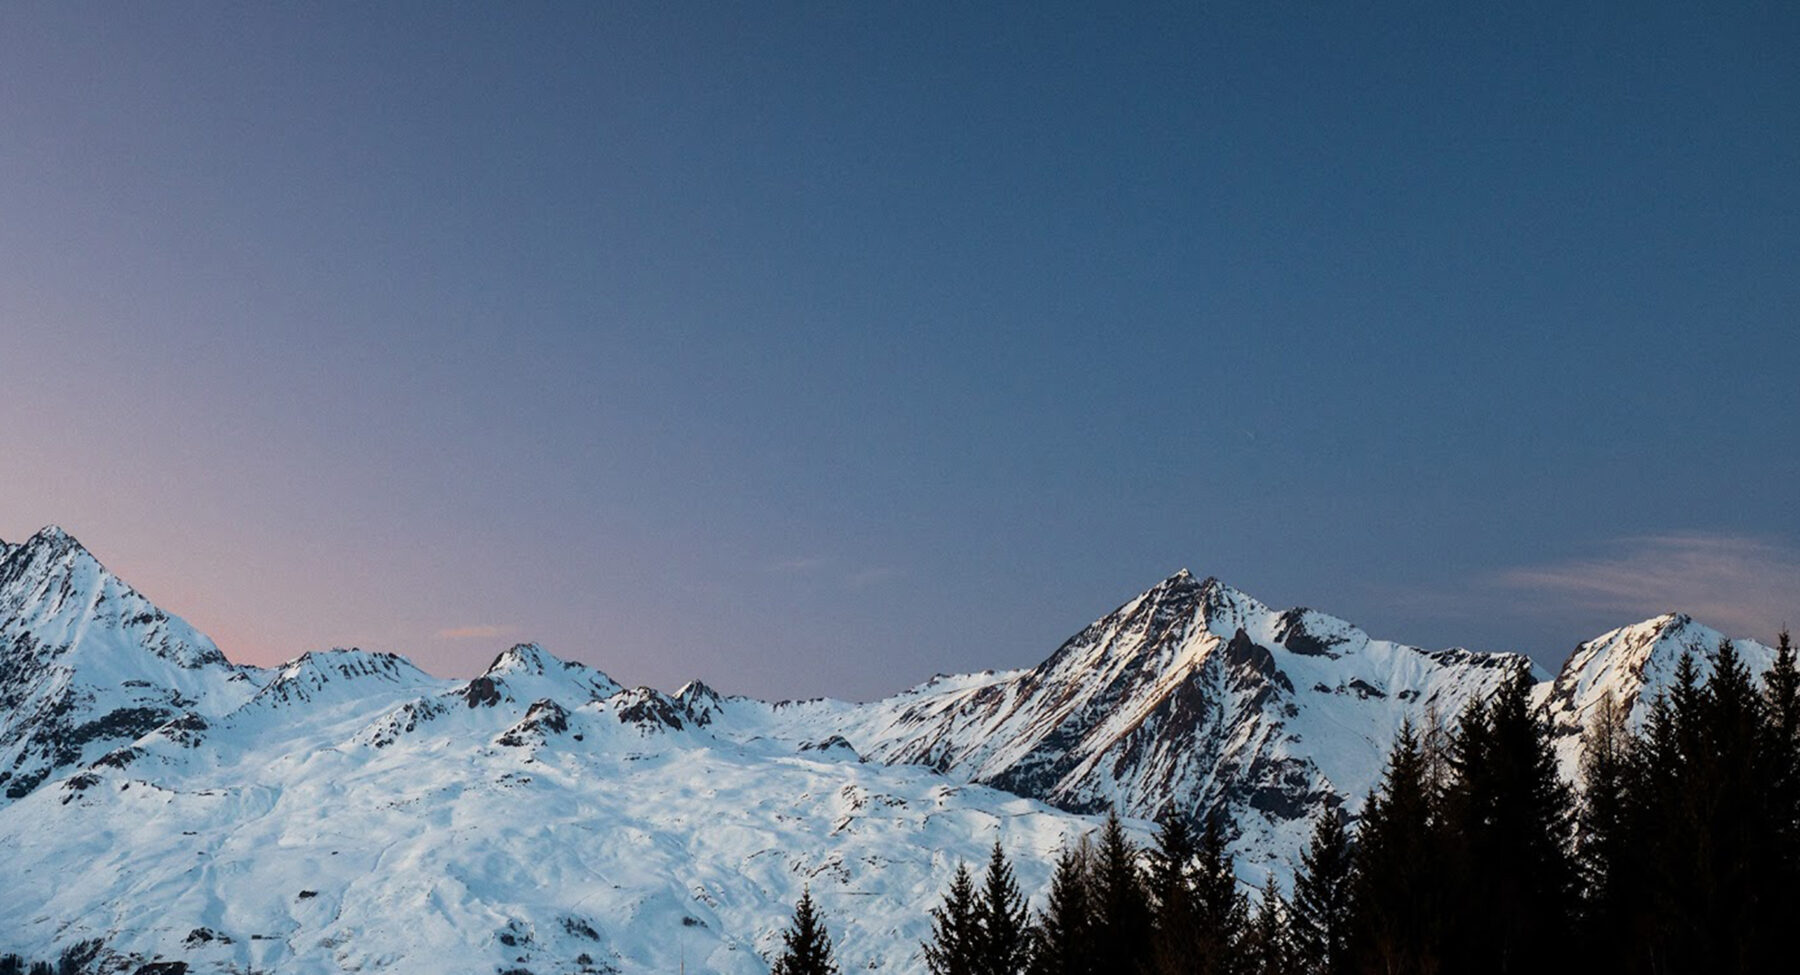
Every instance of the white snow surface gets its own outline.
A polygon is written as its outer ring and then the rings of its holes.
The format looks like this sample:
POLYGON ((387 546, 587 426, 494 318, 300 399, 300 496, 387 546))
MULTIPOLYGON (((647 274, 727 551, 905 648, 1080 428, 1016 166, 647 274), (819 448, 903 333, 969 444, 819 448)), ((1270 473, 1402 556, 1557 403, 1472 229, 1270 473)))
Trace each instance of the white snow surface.
MULTIPOLYGON (((1449 720, 1530 663, 1519 655, 1427 650, 1373 639, 1348 622, 1306 609, 1276 611, 1225 584, 1179 572, 1081 631, 1034 669, 938 677, 884 701, 767 702, 721 695, 696 680, 673 694, 635 687, 526 643, 508 649, 473 680, 438 679, 395 655, 347 648, 314 653, 269 670, 232 665, 212 642, 114 577, 68 534, 49 527, 21 545, 0 545, 0 837, 13 881, 0 901, 0 948, 42 958, 86 937, 105 940, 115 971, 156 959, 185 961, 197 972, 766 972, 800 891, 810 888, 838 941, 843 970, 920 971, 929 916, 958 860, 979 866, 996 839, 1008 849, 1025 892, 1041 896, 1055 852, 1095 827, 1094 814, 1116 805, 1143 839, 1154 815, 1224 816, 1245 883, 1288 879, 1317 814, 1336 807, 1354 816, 1378 779, 1391 738, 1403 721, 1449 720)), ((1609 693, 1638 721, 1685 649, 1709 672, 1719 633, 1674 613, 1582 643, 1555 680, 1532 671, 1570 771, 1581 725, 1609 693)), ((1749 641, 1737 644, 1753 672, 1765 671, 1773 652, 1749 641)))
POLYGON ((47 958, 80 939, 101 938, 119 971, 153 959, 184 960, 197 972, 705 972, 766 973, 801 891, 810 888, 837 940, 844 970, 919 971, 932 906, 959 860, 979 866, 997 839, 1008 849, 1024 890, 1041 890, 1055 852, 1095 827, 1093 819, 916 767, 864 762, 849 748, 714 734, 718 695, 696 683, 674 698, 648 688, 627 690, 598 671, 525 644, 509 649, 475 680, 436 679, 396 655, 352 649, 310 653, 271 671, 236 667, 186 624, 151 607, 63 533, 50 530, 1 555, 0 687, 26 691, 4 715, 9 761, 46 725, 57 741, 124 707, 136 719, 45 759, 49 777, 0 808, 0 848, 7 851, 9 895, 0 898, 0 949, 47 958))
POLYGON ((1520 655, 1425 650, 1370 638, 1351 623, 1309 610, 1277 611, 1214 579, 1199 580, 1183 570, 1090 626, 1035 669, 937 678, 890 699, 856 706, 827 700, 770 705, 748 700, 731 701, 725 726, 796 740, 818 740, 835 733, 876 761, 927 764, 951 775, 1043 797, 1065 807, 1098 812, 1108 806, 1147 820, 1170 810, 1199 820, 1223 814, 1235 836, 1230 847, 1242 875, 1256 884, 1271 872, 1285 884, 1321 810, 1331 805, 1354 815, 1379 779, 1387 748, 1404 720, 1424 723, 1433 712, 1451 721, 1472 698, 1488 695, 1509 675, 1532 664, 1520 655))
MULTIPOLYGON (((1673 687, 1678 664, 1684 653, 1693 656, 1698 681, 1703 684, 1713 673, 1715 660, 1726 635, 1681 613, 1669 613, 1606 633, 1576 647, 1554 681, 1538 686, 1538 699, 1558 730, 1557 751, 1565 777, 1576 780, 1580 762, 1582 729, 1590 723, 1603 700, 1610 696, 1625 712, 1627 728, 1641 731, 1657 695, 1673 687)), ((1753 640, 1731 641, 1750 673, 1761 676, 1773 664, 1777 651, 1753 640)))

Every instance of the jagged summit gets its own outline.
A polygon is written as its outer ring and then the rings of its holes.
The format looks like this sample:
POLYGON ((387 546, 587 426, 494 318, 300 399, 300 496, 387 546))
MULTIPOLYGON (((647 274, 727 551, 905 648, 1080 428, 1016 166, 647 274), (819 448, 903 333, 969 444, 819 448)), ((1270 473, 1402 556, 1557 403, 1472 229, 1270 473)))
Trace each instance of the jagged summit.
POLYGON ((484 672, 484 676, 499 676, 509 673, 519 673, 544 674, 566 663, 535 643, 517 643, 497 655, 484 672))
POLYGON ((59 564, 67 568, 79 566, 101 573, 107 572, 99 561, 74 537, 58 526, 49 524, 22 542, 12 545, 0 544, 0 585, 4 585, 9 577, 25 577, 50 572, 59 564))
POLYGON ((696 724, 703 727, 710 724, 723 710, 726 699, 704 682, 696 679, 686 683, 674 694, 674 699, 688 714, 696 724))
POLYGON ((148 652, 186 669, 228 665, 224 655, 211 640, 178 618, 166 613, 108 570, 76 538, 52 524, 9 550, 0 565, 0 650, 28 650, 39 657, 75 652, 112 653, 148 652))
POLYGON ((1354 814, 1378 777, 1387 746, 1403 720, 1421 721, 1429 711, 1452 715, 1531 663, 1521 655, 1434 651, 1374 639, 1344 620, 1308 609, 1276 610, 1214 577, 1200 579, 1184 569, 1154 585, 1072 636, 1044 661, 1030 670, 939 678, 888 700, 862 705, 800 704, 770 712, 794 740, 817 741, 841 733, 859 753, 879 761, 914 763, 1084 812, 1112 808, 1149 819, 1169 808, 1197 823, 1219 814, 1231 825, 1239 858, 1285 873, 1319 810, 1340 806, 1354 814))
POLYGON ((58 551, 78 550, 87 551, 74 536, 59 525, 53 523, 45 526, 31 536, 22 546, 42 547, 58 551))
POLYGON ((535 643, 519 643, 499 654, 482 675, 470 682, 471 694, 481 698, 491 691, 504 697, 527 702, 543 698, 573 699, 577 701, 602 699, 618 693, 624 688, 604 673, 579 662, 560 659, 535 643))
POLYGON ((169 721, 188 715, 211 717, 235 708, 253 694, 261 672, 231 665, 214 643, 179 618, 163 611, 110 572, 71 535, 53 524, 8 549, 0 563, 0 783, 7 798, 17 799, 60 770, 96 758, 169 721))
POLYGON ((274 677, 257 692, 252 702, 280 706, 360 697, 369 693, 361 686, 373 681, 409 688, 425 687, 439 682, 402 656, 387 652, 372 652, 357 648, 334 648, 328 651, 309 651, 281 666, 274 677))

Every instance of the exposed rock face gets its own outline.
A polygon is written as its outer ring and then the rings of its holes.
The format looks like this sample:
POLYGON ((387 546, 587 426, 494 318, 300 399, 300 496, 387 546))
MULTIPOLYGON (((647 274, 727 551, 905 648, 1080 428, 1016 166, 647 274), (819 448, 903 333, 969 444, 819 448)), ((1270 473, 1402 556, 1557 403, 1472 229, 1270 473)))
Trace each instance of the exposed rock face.
POLYGON ((90 762, 174 720, 220 714, 246 701, 262 683, 262 671, 231 665, 213 643, 180 619, 165 613, 105 569, 76 539, 52 525, 20 544, 0 546, 0 805, 21 797, 61 771, 90 762))
POLYGON ((1313 816, 1326 807, 1347 806, 1353 813, 1377 780, 1387 746, 1403 720, 1425 721, 1432 713, 1454 718, 1472 698, 1486 696, 1529 661, 1520 655, 1425 650, 1373 639, 1344 621, 1305 609, 1276 612, 1232 587, 1182 571, 1082 630, 1038 666, 1027 671, 939 678, 894 698, 858 706, 813 701, 774 709, 773 720, 797 737, 817 739, 827 730, 843 734, 861 754, 880 761, 914 763, 1088 813, 1115 806, 1127 814, 1151 819, 1168 810, 1196 821, 1224 815, 1240 857, 1278 867, 1298 854, 1313 816))
POLYGON ((569 711, 553 700, 545 699, 534 703, 520 722, 509 729, 497 739, 497 744, 508 747, 526 747, 533 744, 542 744, 551 736, 567 733, 569 729, 569 711))

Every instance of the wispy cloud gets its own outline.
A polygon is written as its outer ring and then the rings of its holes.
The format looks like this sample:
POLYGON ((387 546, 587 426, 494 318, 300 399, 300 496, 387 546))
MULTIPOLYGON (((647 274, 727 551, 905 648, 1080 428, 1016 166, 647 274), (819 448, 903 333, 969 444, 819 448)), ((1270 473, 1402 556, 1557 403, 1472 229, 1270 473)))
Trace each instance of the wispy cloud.
POLYGON ((1621 539, 1596 556, 1506 570, 1495 577, 1502 587, 1529 592, 1570 609, 1595 610, 1645 617, 1668 611, 1682 611, 1731 633, 1765 640, 1789 621, 1800 620, 1800 551, 1766 539, 1732 534, 1686 532, 1621 539))
POLYGON ((511 631, 512 627, 483 624, 454 627, 442 629, 437 632, 437 637, 441 639, 459 640, 464 639, 487 639, 501 637, 511 631))

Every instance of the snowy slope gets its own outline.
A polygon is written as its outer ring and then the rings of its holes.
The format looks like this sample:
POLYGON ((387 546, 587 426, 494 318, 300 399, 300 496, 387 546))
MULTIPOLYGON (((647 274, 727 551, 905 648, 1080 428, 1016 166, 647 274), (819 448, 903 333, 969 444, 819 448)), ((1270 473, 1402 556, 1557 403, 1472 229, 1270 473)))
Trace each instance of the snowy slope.
MULTIPOLYGON (((1640 730, 1657 695, 1674 687, 1676 668, 1684 652, 1693 655, 1699 680, 1703 683, 1710 675, 1724 634, 1679 613, 1670 613, 1603 634, 1576 647, 1553 682, 1539 686, 1540 699, 1558 732, 1558 758, 1566 777, 1575 779, 1579 765, 1581 732, 1608 695, 1626 712, 1627 727, 1640 730)), ((1775 650, 1754 641, 1734 639, 1733 644, 1748 670, 1758 677, 1767 671, 1775 659, 1775 650)))
POLYGON ((0 806, 23 795, 50 776, 99 756, 170 720, 186 715, 213 716, 232 709, 252 696, 265 676, 260 670, 230 664, 215 645, 179 618, 165 613, 108 571, 72 537, 52 525, 0 555, 0 806))
POLYGON ((625 689, 601 672, 524 644, 509 649, 472 680, 436 679, 397 655, 353 649, 309 653, 270 671, 232 666, 211 642, 125 586, 65 532, 51 529, 0 551, 0 753, 16 796, 0 813, 11 895, 0 897, 0 948, 46 958, 79 939, 100 938, 124 971, 153 959, 180 959, 205 972, 475 971, 634 972, 702 971, 763 973, 800 891, 810 886, 839 936, 846 968, 916 972, 931 905, 958 860, 980 861, 997 837, 1015 853, 1027 889, 1042 887, 1053 852, 1094 826, 1088 819, 918 768, 866 763, 847 747, 723 739, 711 731, 721 699, 698 683, 672 697, 648 688, 625 689))
POLYGON ((916 971, 930 906, 957 860, 979 861, 997 837, 1015 852, 1028 890, 1044 885, 1050 855, 1093 823, 1016 796, 953 782, 924 769, 864 763, 842 750, 801 750, 779 742, 733 743, 713 737, 674 699, 649 689, 563 702, 483 693, 479 684, 396 678, 379 657, 352 651, 299 660, 254 700, 202 728, 159 729, 84 771, 33 792, 0 817, 0 845, 11 851, 14 886, 48 896, 0 898, 0 931, 18 933, 16 947, 44 956, 78 938, 101 938, 121 956, 182 958, 202 971, 586 971, 763 973, 800 890, 809 885, 839 938, 846 970, 916 971))
POLYGON ((1115 807, 1132 816, 1154 818, 1169 808, 1194 820, 1224 815, 1247 876, 1287 875, 1321 809, 1342 806, 1354 813, 1378 778, 1386 750, 1403 719, 1422 722, 1434 711, 1450 721, 1472 697, 1487 695, 1516 669, 1532 666, 1520 655, 1425 650, 1373 639, 1345 621, 1302 608, 1279 612, 1214 579, 1200 580, 1183 570, 1092 624, 1031 670, 935 679, 897 697, 860 706, 823 701, 771 706, 737 701, 732 723, 793 739, 819 739, 836 733, 873 760, 921 764, 1083 812, 1115 807))
MULTIPOLYGON (((979 861, 996 837, 1014 854, 1025 890, 1041 891, 1053 852, 1094 825, 1088 814, 1115 804, 1129 815, 1225 816, 1245 881, 1287 876, 1320 809, 1359 810, 1401 721, 1450 720, 1528 662, 1518 655, 1426 650, 1371 638, 1348 622, 1306 609, 1277 611, 1220 582, 1180 572, 1088 626, 1033 669, 940 677, 884 701, 771 703, 723 696, 697 681, 672 694, 622 686, 601 672, 522 643, 470 680, 436 678, 397 655, 353 649, 310 653, 269 671, 231 665, 211 642, 119 581, 67 534, 51 527, 19 546, 0 544, 0 784, 0 838, 14 882, 0 902, 0 948, 46 957, 80 938, 103 938, 122 964, 181 958, 203 972, 473 971, 764 972, 795 899, 809 885, 839 936, 846 970, 919 971, 928 915, 957 859, 979 861)), ((1538 687, 1570 765, 1581 723, 1606 693, 1627 704, 1636 721, 1689 648, 1707 674, 1720 634, 1673 614, 1606 634, 1577 648, 1557 678, 1538 687)), ((1738 646, 1758 674, 1773 654, 1747 641, 1738 646)))

